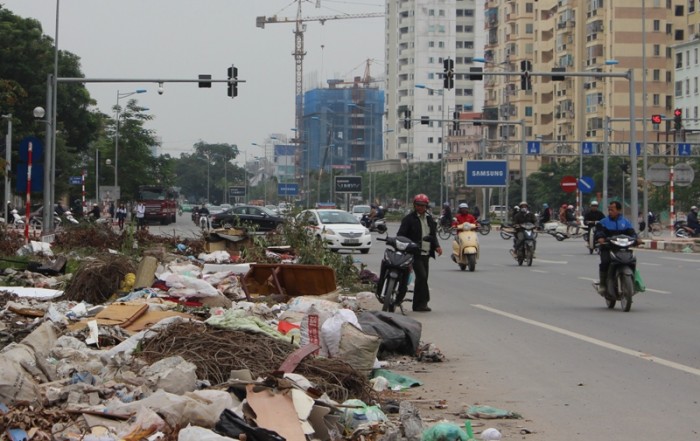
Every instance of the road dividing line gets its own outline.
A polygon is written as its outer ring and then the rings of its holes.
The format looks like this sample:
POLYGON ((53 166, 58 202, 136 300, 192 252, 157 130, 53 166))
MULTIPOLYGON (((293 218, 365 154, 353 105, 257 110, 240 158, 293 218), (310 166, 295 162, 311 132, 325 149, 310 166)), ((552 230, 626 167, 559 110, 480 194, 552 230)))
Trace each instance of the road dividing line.
POLYGON ((591 278, 585 277, 578 277, 578 279, 588 281, 594 282, 598 282, 598 279, 591 278))
POLYGON ((552 261, 548 260, 536 259, 537 262, 547 263, 556 264, 568 264, 568 261, 552 261))
POLYGON ((532 272, 539 273, 548 274, 549 272, 549 271, 533 269, 531 269, 532 272))
POLYGON ((483 305, 478 304, 474 304, 473 307, 480 309, 518 321, 535 326, 589 343, 641 359, 652 361, 658 364, 698 376, 700 376, 700 370, 692 367, 654 356, 650 354, 630 349, 597 339, 558 327, 541 322, 533 320, 483 305))
POLYGON ((700 260, 696 259, 679 258, 675 257, 661 257, 661 259, 686 262, 696 263, 700 263, 700 260))
POLYGON ((646 288, 645 292, 651 292, 661 294, 671 294, 671 292, 661 290, 657 290, 648 288, 646 288))
POLYGON ((640 262, 636 262, 641 265, 654 266, 660 266, 663 264, 656 263, 640 262))

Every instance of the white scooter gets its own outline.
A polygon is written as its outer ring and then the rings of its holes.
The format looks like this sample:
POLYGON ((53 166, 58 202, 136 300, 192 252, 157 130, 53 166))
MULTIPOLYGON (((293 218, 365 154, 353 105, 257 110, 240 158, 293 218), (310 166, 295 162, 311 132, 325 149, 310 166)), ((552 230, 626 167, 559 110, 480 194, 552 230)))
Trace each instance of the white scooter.
POLYGON ((479 243, 476 229, 477 225, 467 222, 456 227, 456 235, 452 245, 453 249, 452 256, 452 260, 457 263, 461 270, 465 270, 468 266, 470 272, 475 271, 475 267, 479 256, 479 243))
POLYGON ((11 224, 13 226, 17 228, 24 228, 25 222, 22 216, 20 216, 17 210, 13 209, 11 212, 13 218, 11 224))

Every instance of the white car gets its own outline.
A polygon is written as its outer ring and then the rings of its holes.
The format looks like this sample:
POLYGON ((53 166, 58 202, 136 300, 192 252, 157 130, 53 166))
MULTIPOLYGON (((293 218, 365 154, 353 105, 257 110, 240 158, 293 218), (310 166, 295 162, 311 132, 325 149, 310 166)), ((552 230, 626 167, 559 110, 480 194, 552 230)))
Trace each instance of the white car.
POLYGON ((351 212, 353 216, 359 220, 361 220, 364 214, 370 215, 369 214, 372 208, 368 205, 354 205, 351 212))
POLYGON ((372 244, 372 238, 369 230, 360 224, 359 220, 355 218, 352 214, 342 210, 334 209, 312 209, 301 212, 296 218, 298 222, 308 225, 315 236, 321 239, 326 247, 333 251, 338 251, 342 249, 349 250, 360 250, 364 255, 368 253, 372 244))

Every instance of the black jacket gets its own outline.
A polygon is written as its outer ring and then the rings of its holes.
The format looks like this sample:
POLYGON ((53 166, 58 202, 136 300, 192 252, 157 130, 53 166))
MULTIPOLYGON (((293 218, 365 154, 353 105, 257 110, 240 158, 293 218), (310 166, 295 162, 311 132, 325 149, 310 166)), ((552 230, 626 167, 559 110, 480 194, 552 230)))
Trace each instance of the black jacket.
MULTIPOLYGON (((420 246, 423 240, 421 221, 414 210, 403 218, 396 236, 401 236, 406 237, 420 246)), ((430 230, 429 236, 431 237, 429 256, 435 258, 435 250, 440 246, 436 234, 437 224, 431 215, 426 213, 427 222, 430 230)))
POLYGON ((589 222, 593 222, 593 223, 601 221, 605 216, 605 215, 602 211, 598 210, 594 211, 589 209, 584 215, 584 224, 588 224, 589 222))
POLYGON ((531 212, 527 211, 528 212, 518 211, 520 212, 516 213, 513 220, 514 224, 534 223, 536 223, 536 219, 535 215, 531 212))

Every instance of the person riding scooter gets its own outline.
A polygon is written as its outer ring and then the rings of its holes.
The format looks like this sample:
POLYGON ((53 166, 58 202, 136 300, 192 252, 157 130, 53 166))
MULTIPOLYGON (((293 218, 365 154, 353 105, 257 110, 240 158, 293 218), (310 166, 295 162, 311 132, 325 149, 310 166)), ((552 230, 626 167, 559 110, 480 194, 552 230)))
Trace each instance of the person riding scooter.
POLYGON ((479 246, 478 237, 475 230, 478 223, 477 219, 469 212, 469 208, 467 203, 461 203, 458 207, 459 211, 454 222, 452 223, 452 227, 457 229, 456 235, 453 244, 452 260, 459 265, 460 269, 465 270, 468 265, 470 271, 474 271, 479 252, 479 246))
POLYGON ((700 235, 700 224, 698 221, 698 206, 692 206, 687 216, 687 227, 693 229, 693 235, 696 236, 700 235))
POLYGON ((637 235, 631 222, 622 216, 622 204, 618 201, 611 201, 608 207, 608 216, 603 218, 600 222, 595 234, 595 239, 601 246, 600 250, 599 279, 597 286, 598 293, 604 296, 607 295, 607 272, 611 261, 610 250, 605 246, 607 239, 616 235, 627 235, 637 240, 637 235))
POLYGON ((517 255, 517 251, 523 239, 523 235, 522 228, 519 226, 526 223, 536 224, 536 217, 533 213, 529 211, 528 205, 526 201, 522 201, 519 205, 520 210, 515 214, 513 221, 514 226, 516 230, 514 237, 514 248, 510 251, 512 256, 515 258, 517 255))

